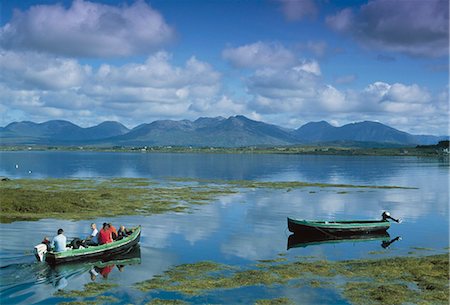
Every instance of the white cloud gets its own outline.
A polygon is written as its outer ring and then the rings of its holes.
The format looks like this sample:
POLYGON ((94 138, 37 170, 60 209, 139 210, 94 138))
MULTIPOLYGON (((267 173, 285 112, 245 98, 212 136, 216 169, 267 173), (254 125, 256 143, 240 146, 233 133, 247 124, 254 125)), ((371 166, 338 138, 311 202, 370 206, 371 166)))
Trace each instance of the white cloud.
POLYGON ((87 122, 98 123, 98 115, 120 119, 123 123, 134 126, 136 121, 145 122, 164 117, 183 117, 188 113, 195 114, 193 105, 201 103, 212 104, 207 107, 212 109, 213 101, 222 101, 215 104, 229 106, 233 104, 220 98, 221 75, 207 63, 192 57, 186 61, 184 65, 177 66, 172 63, 170 54, 162 51, 148 57, 144 63, 125 64, 121 66, 103 65, 96 69, 88 65, 80 65, 76 60, 70 59, 54 58, 50 56, 28 52, 15 53, 10 51, 1 52, 0 68, 3 72, 0 78, 0 103, 10 111, 19 111, 18 117, 30 120, 66 119, 87 122))
POLYGON ((311 60, 313 61, 304 61, 299 65, 293 68, 294 70, 299 71, 303 71, 314 74, 314 75, 319 76, 321 75, 321 72, 320 67, 317 61, 311 60))
POLYGON ((157 48, 171 40, 174 35, 174 31, 165 21, 161 14, 152 8, 144 0, 138 1, 129 6, 123 5, 119 7, 80 0, 74 0, 70 7, 66 8, 60 4, 50 5, 38 5, 30 7, 27 11, 23 12, 16 10, 10 22, 0 28, 0 42, 4 49, 31 50, 69 56, 97 57, 122 56, 137 54, 144 54, 157 48))
POLYGON ((398 83, 396 83, 389 87, 386 98, 387 99, 405 103, 426 103, 430 102, 431 98, 430 94, 427 90, 420 87, 416 84, 410 85, 410 86, 398 83))
POLYGON ((283 46, 275 43, 270 43, 256 42, 256 43, 244 45, 236 48, 227 48, 222 53, 223 58, 229 61, 233 66, 241 68, 275 67, 285 67, 291 65, 296 62, 296 57, 294 53, 283 46))
POLYGON ((368 85, 361 90, 341 90, 324 82, 319 73, 320 69, 316 64, 304 64, 289 68, 267 69, 257 69, 247 79, 247 91, 252 98, 248 107, 263 115, 263 119, 270 119, 274 122, 285 126, 289 122, 293 123, 289 127, 298 127, 299 117, 303 118, 303 122, 326 119, 344 123, 355 121, 368 120, 379 121, 387 124, 392 123, 394 127, 407 131, 424 133, 424 129, 433 134, 443 134, 448 123, 448 105, 444 102, 446 94, 434 95, 425 88, 415 84, 376 82, 368 85), (400 116, 407 117, 408 120, 401 121, 393 119, 400 116), (433 124, 427 123, 429 119, 433 119, 433 124), (416 126, 419 121, 420 128, 416 126), (427 127, 433 125, 432 129, 427 127))
POLYGON ((36 89, 48 90, 65 89, 82 86, 86 78, 91 72, 91 68, 86 65, 82 66, 76 60, 61 58, 50 58, 41 54, 26 52, 13 52, 0 50, 0 68, 2 72, 0 75, 0 80, 6 82, 14 86, 36 89))

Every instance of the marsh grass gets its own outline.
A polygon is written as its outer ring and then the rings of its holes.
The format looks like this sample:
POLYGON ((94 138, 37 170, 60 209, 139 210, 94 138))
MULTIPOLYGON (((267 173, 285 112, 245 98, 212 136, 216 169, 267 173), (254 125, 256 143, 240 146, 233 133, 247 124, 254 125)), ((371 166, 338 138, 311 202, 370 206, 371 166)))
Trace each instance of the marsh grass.
MULTIPOLYGON (((202 262, 177 266, 170 269, 162 275, 135 285, 140 291, 170 291, 188 295, 199 295, 219 289, 236 289, 242 287, 283 285, 294 288, 301 284, 314 288, 323 287, 332 287, 333 280, 339 278, 340 285, 336 288, 353 304, 401 304, 405 303, 436 304, 448 304, 449 282, 449 269, 448 254, 422 257, 401 257, 366 260, 357 260, 334 262, 321 260, 315 261, 307 261, 281 262, 276 259, 261 262, 251 269, 242 270, 238 268, 210 262, 202 262)), ((274 300, 259 300, 256 302, 269 302, 274 300)), ((284 303, 257 303, 261 304, 286 304, 284 303)))
POLYGON ((147 179, 123 178, 114 178, 105 180, 59 179, 27 180, 28 179, 13 180, 0 183, 1 196, 0 215, 0 222, 10 222, 20 220, 36 220, 44 218, 81 219, 88 219, 103 216, 109 217, 119 215, 130 215, 137 214, 144 215, 159 214, 169 212, 185 212, 194 206, 208 203, 220 196, 237 192, 228 187, 208 186, 186 186, 168 185, 162 186, 147 179))

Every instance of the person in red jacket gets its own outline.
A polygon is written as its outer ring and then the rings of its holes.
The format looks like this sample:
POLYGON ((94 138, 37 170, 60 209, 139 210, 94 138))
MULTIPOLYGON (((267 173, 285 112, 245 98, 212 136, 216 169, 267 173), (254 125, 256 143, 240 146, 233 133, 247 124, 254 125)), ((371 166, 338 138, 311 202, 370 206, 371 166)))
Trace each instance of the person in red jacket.
POLYGON ((110 224, 104 223, 103 226, 103 228, 99 231, 98 236, 99 245, 113 242, 111 231, 109 225, 110 224))
POLYGON ((111 224, 113 223, 110 223, 108 224, 111 232, 112 238, 114 240, 116 240, 118 236, 116 228, 111 224))

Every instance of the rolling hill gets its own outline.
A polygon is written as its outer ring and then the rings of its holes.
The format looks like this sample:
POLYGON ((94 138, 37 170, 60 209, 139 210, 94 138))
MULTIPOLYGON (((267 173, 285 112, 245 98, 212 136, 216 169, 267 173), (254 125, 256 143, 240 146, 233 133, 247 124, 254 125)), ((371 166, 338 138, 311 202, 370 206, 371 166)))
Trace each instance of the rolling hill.
POLYGON ((294 130, 284 128, 259 121, 252 120, 244 116, 238 115, 227 118, 219 117, 212 118, 202 117, 194 121, 186 120, 160 120, 146 124, 142 124, 130 130, 120 123, 116 122, 104 122, 93 127, 83 128, 68 121, 56 120, 40 123, 26 121, 12 123, 0 129, 0 145, 79 145, 102 146, 187 146, 206 147, 281 146, 290 145, 336 143, 367 146, 412 146, 420 144, 434 144, 449 137, 426 135, 413 135, 377 122, 367 121, 348 124, 338 127, 333 126, 325 121, 308 123, 294 130))

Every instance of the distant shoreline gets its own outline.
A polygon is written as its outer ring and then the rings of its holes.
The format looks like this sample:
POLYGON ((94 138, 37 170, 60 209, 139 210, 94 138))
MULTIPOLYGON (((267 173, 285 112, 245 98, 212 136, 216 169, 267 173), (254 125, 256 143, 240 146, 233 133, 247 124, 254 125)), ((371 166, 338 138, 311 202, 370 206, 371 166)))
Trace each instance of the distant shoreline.
POLYGON ((221 153, 226 154, 290 154, 313 155, 331 155, 354 156, 408 156, 431 157, 449 157, 449 152, 435 145, 416 147, 407 146, 401 147, 353 147, 331 146, 289 146, 267 147, 239 147, 235 148, 215 147, 187 147, 167 146, 149 147, 145 146, 141 147, 96 147, 74 146, 47 146, 24 145, 20 146, 0 146, 0 152, 13 151, 41 151, 100 152, 116 152, 139 153, 210 153, 217 154, 221 153))

